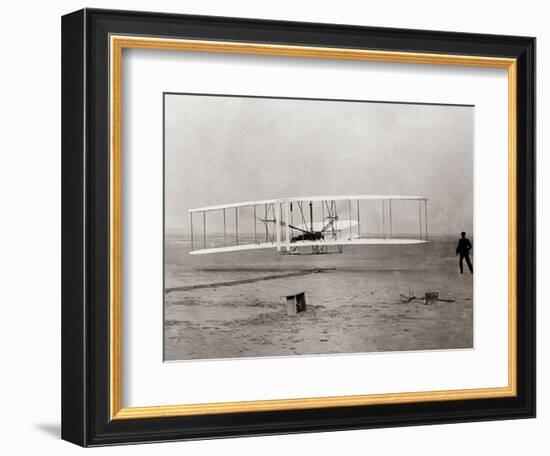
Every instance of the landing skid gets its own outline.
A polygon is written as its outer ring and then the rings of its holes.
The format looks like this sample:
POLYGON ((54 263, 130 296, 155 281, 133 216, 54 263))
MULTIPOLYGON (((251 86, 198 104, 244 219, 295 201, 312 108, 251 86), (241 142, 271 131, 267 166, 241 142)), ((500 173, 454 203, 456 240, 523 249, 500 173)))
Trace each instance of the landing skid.
POLYGON ((332 246, 311 246, 311 251, 307 252, 304 252, 303 249, 307 249, 307 247, 294 247, 290 249, 292 250, 286 251, 279 252, 283 255, 313 255, 334 254, 338 254, 343 252, 343 245, 334 245, 332 246))

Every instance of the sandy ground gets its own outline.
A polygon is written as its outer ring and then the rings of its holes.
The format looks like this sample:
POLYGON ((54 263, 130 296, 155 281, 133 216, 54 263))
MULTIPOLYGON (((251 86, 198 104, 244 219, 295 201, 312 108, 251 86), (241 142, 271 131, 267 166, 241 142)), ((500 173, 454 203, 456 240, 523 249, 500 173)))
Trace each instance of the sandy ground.
POLYGON ((328 255, 282 256, 274 252, 244 252, 197 256, 188 255, 188 242, 167 239, 165 290, 183 286, 185 290, 165 292, 165 360, 175 360, 393 351, 467 348, 473 347, 473 280, 470 274, 459 275, 454 241, 435 241, 428 245, 401 246, 347 247, 343 254, 328 255), (307 312, 287 317, 284 295, 300 291, 306 292, 307 312), (438 301, 429 305, 419 300, 403 302, 400 293, 423 296, 426 291, 439 291, 440 297, 454 302, 438 301), (294 276, 290 274, 316 268, 326 268, 323 272, 294 276), (244 283, 237 281, 262 278, 270 279, 244 283), (220 282, 224 286, 204 286, 220 282))

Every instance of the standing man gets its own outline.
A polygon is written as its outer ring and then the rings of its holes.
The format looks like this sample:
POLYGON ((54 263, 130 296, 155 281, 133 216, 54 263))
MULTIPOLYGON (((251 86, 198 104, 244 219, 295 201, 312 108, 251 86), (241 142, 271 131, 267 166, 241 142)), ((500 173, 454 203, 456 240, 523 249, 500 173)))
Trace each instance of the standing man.
POLYGON ((466 232, 461 232, 461 237, 459 240, 458 245, 456 249, 456 255, 460 255, 460 259, 459 264, 461 275, 463 272, 463 260, 465 259, 469 269, 473 275, 473 267, 470 260, 469 255, 471 248, 472 250, 472 245, 469 239, 466 238, 466 232))

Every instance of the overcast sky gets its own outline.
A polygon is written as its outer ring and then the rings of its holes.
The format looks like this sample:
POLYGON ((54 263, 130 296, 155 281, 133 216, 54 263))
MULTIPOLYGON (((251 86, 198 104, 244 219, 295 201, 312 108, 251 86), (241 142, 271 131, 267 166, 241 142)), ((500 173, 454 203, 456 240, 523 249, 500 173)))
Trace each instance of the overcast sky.
POLYGON ((421 195, 429 198, 429 225, 431 234, 454 234, 463 230, 473 232, 473 107, 376 103, 178 95, 165 95, 165 141, 166 227, 189 231, 189 208, 243 201, 318 195, 384 194, 421 195))

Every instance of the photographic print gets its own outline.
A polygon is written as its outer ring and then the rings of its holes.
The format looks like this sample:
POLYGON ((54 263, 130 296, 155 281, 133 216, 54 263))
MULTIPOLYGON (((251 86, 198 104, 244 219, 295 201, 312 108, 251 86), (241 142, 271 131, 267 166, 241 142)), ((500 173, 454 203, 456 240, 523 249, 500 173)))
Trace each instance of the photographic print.
POLYGON ((164 93, 164 360, 171 361, 473 348, 473 273, 474 263, 473 178, 473 138, 474 106, 349 100, 306 99, 204 94, 164 93))

